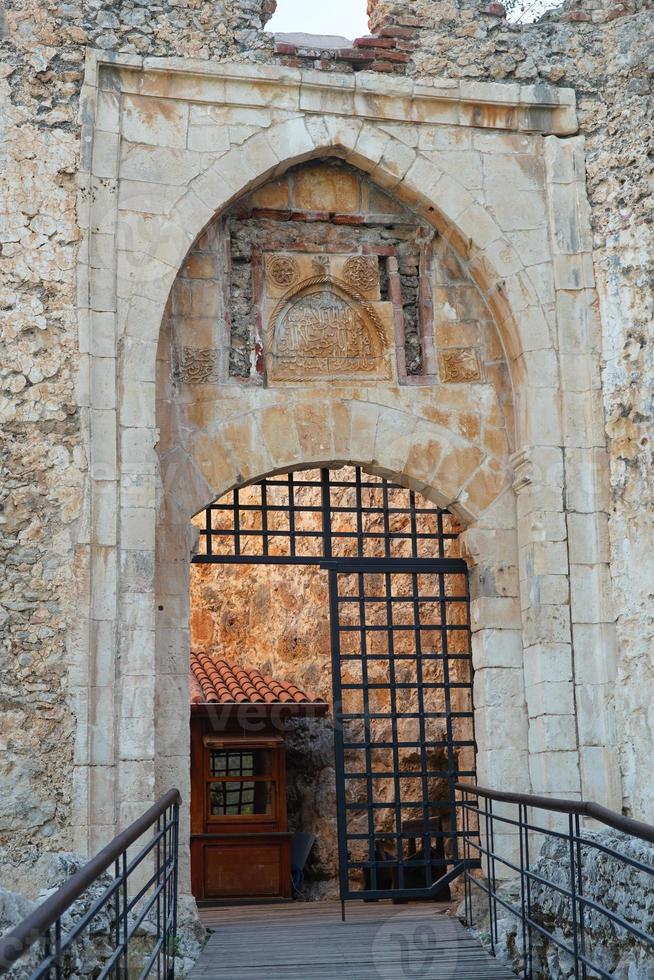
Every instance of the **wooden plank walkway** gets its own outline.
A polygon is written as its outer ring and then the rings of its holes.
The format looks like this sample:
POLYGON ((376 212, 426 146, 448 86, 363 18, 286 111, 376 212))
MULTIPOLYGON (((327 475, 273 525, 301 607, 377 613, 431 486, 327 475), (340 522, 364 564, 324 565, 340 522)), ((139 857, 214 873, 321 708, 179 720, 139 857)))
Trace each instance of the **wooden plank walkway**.
POLYGON ((331 901, 274 906, 247 906, 205 910, 201 914, 204 924, 213 931, 203 953, 190 976, 190 980, 449 980, 454 977, 463 980, 515 980, 515 975, 486 952, 470 932, 442 906, 424 903, 396 906, 389 903, 347 903, 347 922, 341 923, 340 905, 331 901))

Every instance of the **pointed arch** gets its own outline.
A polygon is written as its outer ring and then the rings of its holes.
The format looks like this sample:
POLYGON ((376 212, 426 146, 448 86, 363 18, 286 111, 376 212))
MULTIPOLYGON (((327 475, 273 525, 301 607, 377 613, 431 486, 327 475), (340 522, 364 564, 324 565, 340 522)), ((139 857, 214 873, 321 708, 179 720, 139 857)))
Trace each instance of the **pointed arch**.
POLYGON ((436 161, 367 121, 342 117, 288 119, 252 136, 213 161, 209 168, 193 179, 168 216, 149 220, 122 283, 124 332, 157 343, 168 294, 191 246, 212 220, 244 195, 305 161, 326 156, 338 156, 370 176, 372 180, 433 225, 454 249, 484 297, 498 329, 509 367, 515 394, 529 379, 530 364, 525 354, 545 344, 551 330, 536 287, 515 248, 509 242, 492 214, 480 203, 474 191, 440 167, 436 161), (166 238, 166 262, 161 259, 161 237, 166 238))

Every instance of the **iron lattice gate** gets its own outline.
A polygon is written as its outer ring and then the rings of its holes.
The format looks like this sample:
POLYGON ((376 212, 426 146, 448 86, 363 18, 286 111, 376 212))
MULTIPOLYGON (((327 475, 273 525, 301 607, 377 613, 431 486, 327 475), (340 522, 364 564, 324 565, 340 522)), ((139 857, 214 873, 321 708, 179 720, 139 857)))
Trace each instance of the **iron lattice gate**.
POLYGON ((336 761, 339 821, 339 859, 341 896, 346 899, 356 898, 445 896, 446 883, 461 870, 454 783, 474 773, 474 742, 472 730, 470 656, 466 649, 468 636, 466 576, 458 561, 426 562, 388 559, 377 562, 346 561, 329 564, 336 761))
POLYGON ((200 530, 200 548, 195 562, 319 564, 329 575, 340 888, 342 899, 446 897, 447 883, 462 871, 455 783, 474 777, 475 754, 467 567, 458 554, 458 523, 454 516, 405 488, 363 473, 359 467, 285 474, 233 492, 207 509, 200 530))

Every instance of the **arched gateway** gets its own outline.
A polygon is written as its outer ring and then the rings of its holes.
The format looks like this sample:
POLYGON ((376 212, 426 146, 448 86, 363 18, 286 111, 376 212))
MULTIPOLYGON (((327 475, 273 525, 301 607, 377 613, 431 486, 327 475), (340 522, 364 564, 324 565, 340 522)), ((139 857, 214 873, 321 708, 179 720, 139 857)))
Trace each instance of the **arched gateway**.
MULTIPOLYGON (((98 65, 97 128, 115 125, 105 116, 111 99, 124 101, 115 186, 103 183, 109 163, 97 157, 98 192, 92 199, 90 220, 97 242, 87 272, 92 314, 89 406, 90 486, 88 568, 89 643, 79 665, 93 734, 79 753, 76 821, 81 849, 92 849, 154 794, 175 782, 188 798, 189 567, 197 545, 191 519, 230 491, 297 468, 353 466, 417 493, 462 521, 461 558, 468 568, 479 780, 520 790, 585 795, 610 801, 611 746, 610 698, 592 702, 580 695, 572 638, 589 638, 588 609, 592 608, 597 657, 610 657, 610 625, 598 607, 607 565, 567 548, 566 475, 592 452, 592 395, 559 369, 557 352, 561 347, 594 364, 594 299, 582 253, 573 252, 558 190, 584 197, 574 166, 575 141, 557 139, 574 131, 574 106, 560 93, 518 92, 518 102, 485 87, 426 89, 407 79, 401 95, 387 93, 382 79, 300 78, 281 69, 217 65, 197 76, 168 63, 136 67, 117 57, 111 66, 98 65), (159 153, 166 111, 186 123, 187 140, 159 153), (515 175, 515 194, 506 195, 493 177, 500 163, 515 175), (230 123, 233 108, 247 108, 248 127, 230 123), (197 126, 207 149, 195 151, 197 126), (570 596, 592 595, 592 607, 570 596)), ((600 521, 601 472, 584 498, 585 523, 570 522, 572 535, 600 521)))
MULTIPOLYGON (((337 863, 341 898, 449 897, 448 883, 464 869, 455 783, 475 777, 475 755, 467 568, 459 553, 460 521, 411 490, 364 473, 359 466, 284 473, 235 490, 210 506, 195 520, 201 536, 194 561, 203 574, 193 593, 192 619, 209 616, 220 623, 222 602, 229 606, 233 623, 235 605, 249 605, 248 589, 266 586, 266 576, 249 575, 245 588, 228 574, 235 566, 319 568, 324 579, 302 593, 311 600, 312 631, 284 627, 305 649, 293 657, 296 682, 305 687, 308 663, 321 663, 326 676, 331 662, 331 699, 336 787, 316 786, 328 812, 313 816, 310 830, 324 853, 332 821, 337 817, 338 853, 326 861, 337 863), (331 651, 322 648, 321 637, 328 619, 331 651), (198 609, 202 588, 209 598, 198 609)), ((193 704, 194 746, 191 773, 193 808, 191 833, 194 889, 198 898, 245 897, 290 887, 290 870, 284 844, 286 800, 278 796, 272 740, 261 735, 262 717, 254 735, 252 704, 242 694, 225 693, 230 709, 231 737, 214 682, 204 683, 215 703, 193 704)), ((272 621, 263 608, 261 620, 231 638, 229 626, 194 631, 206 643, 201 659, 207 672, 222 671, 235 652, 245 670, 285 659, 272 621)), ((270 720, 283 732, 284 705, 276 704, 270 720)), ((305 584, 295 575, 287 584, 290 590, 305 584)), ((283 579, 276 575, 274 592, 280 594, 283 579)))

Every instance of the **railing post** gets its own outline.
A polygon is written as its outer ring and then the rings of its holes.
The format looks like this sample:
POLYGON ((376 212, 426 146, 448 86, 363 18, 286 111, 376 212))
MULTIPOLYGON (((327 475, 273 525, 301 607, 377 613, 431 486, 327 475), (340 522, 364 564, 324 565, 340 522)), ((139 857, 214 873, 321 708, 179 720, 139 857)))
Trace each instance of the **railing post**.
POLYGON ((63 980, 62 965, 61 922, 61 918, 57 918, 54 928, 55 932, 55 976, 56 980, 63 980))
MULTIPOLYGON (((120 889, 118 886, 114 893, 113 903, 114 909, 114 936, 115 948, 118 949, 120 945, 120 926, 121 922, 120 905, 120 889)), ((120 879, 120 859, 116 858, 114 865, 114 878, 117 883, 120 879)), ((118 969, 119 964, 116 965, 118 969)))
POLYGON ((525 815, 525 809, 522 804, 518 804, 519 857, 520 869, 521 907, 522 931, 523 953, 523 974, 526 980, 528 979, 527 964, 527 922, 526 918, 527 910, 527 902, 525 872, 525 851, 523 835, 523 827, 526 822, 525 815))
POLYGON ((569 848, 570 870, 570 891, 574 960, 574 974, 575 980, 579 980, 580 975, 579 970, 579 944, 577 910, 576 869, 574 831, 574 819, 572 813, 569 816, 569 848))
POLYGON ((169 972, 170 941, 169 930, 169 879, 168 856, 168 821, 166 812, 163 819, 163 832, 160 844, 163 854, 163 881, 162 885, 163 917, 163 933, 162 937, 163 943, 162 949, 163 955, 164 980, 168 980, 169 972))
MULTIPOLYGON (((51 956, 52 934, 52 926, 50 926, 44 936, 43 945, 43 958, 47 960, 51 956)), ((51 970, 49 967, 45 980, 50 980, 51 974, 51 970)))
POLYGON ((491 862, 491 835, 490 830, 489 803, 488 798, 484 797, 485 838, 486 866, 488 889, 489 919, 489 931, 491 943, 491 950, 495 955, 495 926, 494 922, 495 902, 492 887, 491 862))
MULTIPOLYGON (((176 801, 173 808, 173 825, 174 835, 173 845, 174 851, 173 858, 174 862, 173 867, 173 912, 172 933, 173 943, 175 943, 177 934, 178 891, 179 844, 179 805, 176 801)), ((175 950, 173 945, 173 953, 171 973, 171 980, 174 980, 175 970, 175 950)))
MULTIPOLYGON (((577 860, 576 864, 577 870, 577 894, 582 899, 584 892, 583 883, 582 847, 580 836, 580 819, 578 814, 574 814, 575 826, 576 848, 577 860)), ((580 945, 582 956, 586 956, 585 929, 585 912, 583 902, 579 901, 579 910, 580 945)), ((586 980, 587 976, 587 969, 585 961, 582 960, 582 980, 586 980)))
POLYGON ((472 885, 470 879, 471 870, 469 865, 470 859, 469 820, 469 799, 468 795, 465 791, 461 790, 461 797, 463 813, 463 822, 464 860, 465 864, 464 875, 464 903, 466 924, 472 927, 473 923, 472 894, 472 885))
POLYGON ((531 923, 532 914, 531 891, 530 862, 529 835, 529 817, 528 808, 525 804, 524 809, 524 846, 526 893, 527 929, 528 951, 526 961, 525 977, 529 980, 532 980, 533 968, 532 934, 531 923))
MULTIPOLYGON (((164 971, 166 966, 165 949, 165 942, 166 938, 165 927, 162 929, 162 900, 161 889, 162 885, 161 866, 161 816, 159 816, 156 823, 155 832, 157 839, 157 845, 155 851, 155 887, 157 891, 156 910, 157 929, 156 934, 157 942, 161 944, 157 958, 157 973, 158 979, 161 975, 161 964, 163 959, 164 971)), ((165 811, 163 816, 165 829, 165 811)))
POLYGON ((491 885, 493 898, 493 906, 494 914, 493 918, 494 932, 494 943, 497 944, 499 940, 498 932, 497 899, 496 866, 495 855, 494 833, 495 827, 494 822, 493 801, 489 799, 490 827, 490 839, 489 848, 491 856, 491 863, 492 881, 491 885))
MULTIPOLYGON (((128 899, 127 876, 127 854, 124 850, 121 856, 121 883, 122 905, 122 911, 121 915, 123 927, 123 974, 124 980, 129 980, 129 944, 128 899)), ((120 967, 117 975, 120 977, 120 967)))

